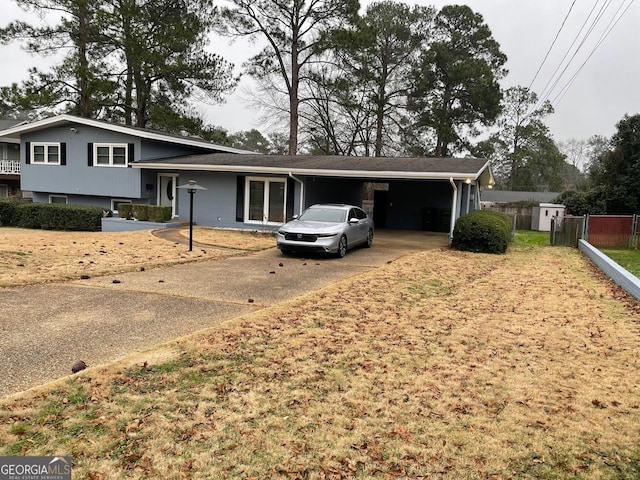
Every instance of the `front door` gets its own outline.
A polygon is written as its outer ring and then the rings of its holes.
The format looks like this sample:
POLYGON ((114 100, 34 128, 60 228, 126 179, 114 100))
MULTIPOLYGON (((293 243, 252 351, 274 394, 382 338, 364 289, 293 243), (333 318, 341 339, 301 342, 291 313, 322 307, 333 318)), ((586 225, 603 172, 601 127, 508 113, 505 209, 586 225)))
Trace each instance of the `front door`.
POLYGON ((172 206, 172 217, 177 217, 177 199, 176 190, 178 175, 176 174, 158 174, 158 196, 157 203, 161 206, 172 206))

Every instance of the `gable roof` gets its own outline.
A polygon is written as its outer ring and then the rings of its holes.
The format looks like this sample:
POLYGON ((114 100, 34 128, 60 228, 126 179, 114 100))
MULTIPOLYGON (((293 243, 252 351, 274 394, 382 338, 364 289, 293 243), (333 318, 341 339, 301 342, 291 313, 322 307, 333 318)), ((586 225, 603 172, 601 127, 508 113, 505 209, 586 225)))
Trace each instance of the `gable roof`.
MULTIPOLYGON (((27 123, 27 122, 23 120, 9 119, 0 119, 0 131, 19 125, 27 123)), ((2 138, 0 137, 1 141, 5 143, 20 143, 19 138, 15 137, 8 137, 2 138)))
POLYGON ((156 160, 145 160, 133 163, 132 168, 148 168, 172 170, 186 170, 295 175, 353 178, 388 179, 410 179, 449 180, 449 179, 474 181, 480 179, 483 184, 493 184, 493 177, 487 160, 476 158, 376 157, 360 157, 317 155, 268 155, 258 154, 236 155, 218 153, 192 155, 156 160))
POLYGON ((144 139, 159 141, 169 143, 208 149, 212 151, 225 152, 236 154, 248 154, 253 152, 215 144, 211 142, 198 138, 167 133, 146 129, 107 122, 106 121, 84 118, 66 114, 63 114, 23 124, 16 125, 0 131, 0 138, 19 138, 21 134, 30 133, 49 128, 70 125, 84 125, 125 134, 144 139))
POLYGON ((538 203, 542 202, 549 203, 556 199, 561 194, 558 192, 537 192, 515 191, 486 190, 481 193, 481 202, 506 203, 512 203, 526 201, 538 203))

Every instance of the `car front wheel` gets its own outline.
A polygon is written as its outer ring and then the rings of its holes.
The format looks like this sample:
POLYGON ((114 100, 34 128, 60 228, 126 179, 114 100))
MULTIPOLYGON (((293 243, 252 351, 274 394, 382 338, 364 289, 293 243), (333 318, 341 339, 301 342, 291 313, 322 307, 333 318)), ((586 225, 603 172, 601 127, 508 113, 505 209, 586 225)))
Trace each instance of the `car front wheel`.
POLYGON ((366 247, 369 248, 372 246, 373 242, 373 230, 371 229, 369 229, 366 242, 366 247))
POLYGON ((340 259, 341 258, 345 256, 347 252, 347 240, 346 236, 342 235, 339 241, 337 255, 340 259))

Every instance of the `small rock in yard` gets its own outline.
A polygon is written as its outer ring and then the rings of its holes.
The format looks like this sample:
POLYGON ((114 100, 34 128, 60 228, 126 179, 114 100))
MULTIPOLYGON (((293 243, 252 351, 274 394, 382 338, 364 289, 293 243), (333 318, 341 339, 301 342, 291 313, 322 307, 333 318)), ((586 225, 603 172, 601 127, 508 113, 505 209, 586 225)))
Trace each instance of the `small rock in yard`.
POLYGON ((283 267, 285 265, 283 263, 279 263, 279 267, 283 267))
POLYGON ((79 372, 87 368, 87 364, 83 361, 82 360, 77 362, 72 366, 71 370, 74 374, 79 372))
POLYGON ((122 282, 119 280, 115 279, 111 282, 114 284, 119 284, 122 282))
POLYGON ((271 274, 275 274, 277 272, 273 271, 268 272, 271 274))
POLYGON ((80 279, 81 278, 83 280, 89 279, 91 277, 88 275, 81 275, 80 279))
POLYGON ((249 298, 248 301, 248 303, 253 303, 254 301, 254 299, 253 298, 249 298))

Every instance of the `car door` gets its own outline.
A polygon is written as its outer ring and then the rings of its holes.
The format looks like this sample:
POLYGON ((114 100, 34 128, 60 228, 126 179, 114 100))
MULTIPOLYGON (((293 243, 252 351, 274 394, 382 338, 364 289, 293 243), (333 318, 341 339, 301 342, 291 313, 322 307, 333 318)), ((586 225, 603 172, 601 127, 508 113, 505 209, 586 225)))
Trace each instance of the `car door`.
POLYGON ((367 228, 366 221, 363 219, 366 218, 366 214, 359 209, 351 208, 349 212, 349 220, 354 218, 359 219, 357 223, 351 226, 353 233, 353 238, 351 241, 352 245, 363 243, 366 239, 367 233, 367 228))

